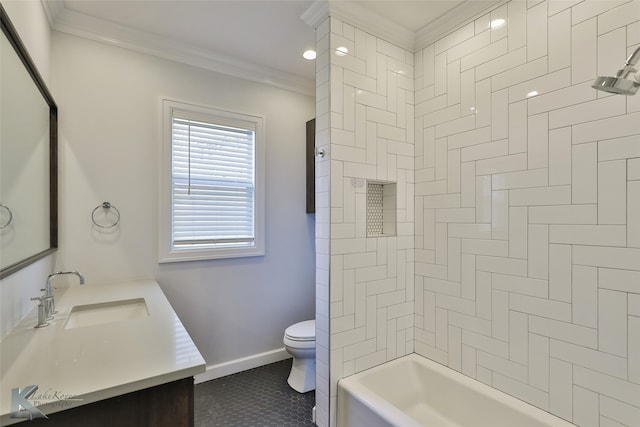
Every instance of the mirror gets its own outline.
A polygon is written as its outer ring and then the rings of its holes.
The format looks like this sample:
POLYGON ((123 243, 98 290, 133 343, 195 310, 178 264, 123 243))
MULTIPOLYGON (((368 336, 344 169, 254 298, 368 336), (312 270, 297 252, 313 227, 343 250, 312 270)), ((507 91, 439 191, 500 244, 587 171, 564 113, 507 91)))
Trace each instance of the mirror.
POLYGON ((15 272, 57 250, 57 107, 52 97, 1 4, 0 15, 2 34, 0 44, 0 279, 15 272))

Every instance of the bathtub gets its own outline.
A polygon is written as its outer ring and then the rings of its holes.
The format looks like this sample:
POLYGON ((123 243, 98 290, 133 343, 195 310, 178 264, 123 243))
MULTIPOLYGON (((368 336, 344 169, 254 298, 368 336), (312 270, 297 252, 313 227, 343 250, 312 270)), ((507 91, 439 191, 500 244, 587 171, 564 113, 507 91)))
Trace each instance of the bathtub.
POLYGON ((391 426, 406 427, 438 426, 442 427, 568 427, 573 425, 555 416, 419 355, 411 354, 340 380, 338 384, 337 409, 337 427, 387 427, 391 426))

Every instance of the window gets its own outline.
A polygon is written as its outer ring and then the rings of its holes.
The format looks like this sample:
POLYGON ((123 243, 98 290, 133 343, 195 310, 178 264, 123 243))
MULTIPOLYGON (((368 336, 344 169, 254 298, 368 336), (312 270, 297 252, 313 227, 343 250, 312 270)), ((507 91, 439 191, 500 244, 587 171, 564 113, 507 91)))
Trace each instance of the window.
POLYGON ((236 113, 213 108, 197 106, 163 99, 163 128, 162 191, 160 233, 160 262, 167 262, 264 255, 264 192, 263 117, 236 113))

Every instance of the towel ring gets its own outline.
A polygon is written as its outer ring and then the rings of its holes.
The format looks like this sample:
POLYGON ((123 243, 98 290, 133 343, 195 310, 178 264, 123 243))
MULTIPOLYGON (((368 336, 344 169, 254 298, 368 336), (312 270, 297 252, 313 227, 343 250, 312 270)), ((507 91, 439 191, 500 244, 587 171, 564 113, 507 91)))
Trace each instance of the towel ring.
POLYGON ((120 212, 115 206, 108 202, 104 202, 97 206, 92 212, 91 217, 93 224, 101 228, 107 229, 112 228, 119 224, 120 218, 120 212), (96 220, 96 214, 100 209, 111 210, 112 208, 115 213, 116 217, 112 224, 104 225, 99 224, 96 220))
POLYGON ((13 218, 13 215, 11 210, 5 205, 1 203, 0 204, 0 208, 5 209, 8 214, 8 218, 5 224, 0 225, 0 230, 7 228, 11 223, 13 218))

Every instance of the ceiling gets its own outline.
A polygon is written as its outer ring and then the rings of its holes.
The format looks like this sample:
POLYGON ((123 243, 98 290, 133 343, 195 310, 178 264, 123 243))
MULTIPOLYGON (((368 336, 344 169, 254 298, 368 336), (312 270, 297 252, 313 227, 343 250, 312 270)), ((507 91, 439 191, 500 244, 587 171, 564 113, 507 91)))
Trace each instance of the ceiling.
POLYGON ((315 65, 301 58, 302 51, 315 46, 314 16, 326 16, 329 12, 365 30, 410 50, 415 49, 420 34, 443 33, 497 2, 497 0, 355 0, 200 0, 41 0, 53 29, 64 32, 148 53, 312 95, 315 87, 315 65))

